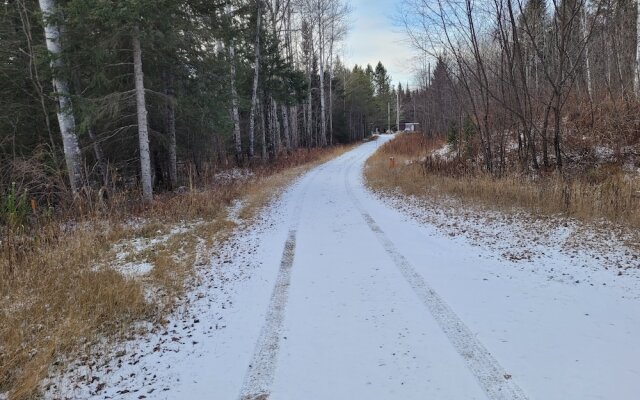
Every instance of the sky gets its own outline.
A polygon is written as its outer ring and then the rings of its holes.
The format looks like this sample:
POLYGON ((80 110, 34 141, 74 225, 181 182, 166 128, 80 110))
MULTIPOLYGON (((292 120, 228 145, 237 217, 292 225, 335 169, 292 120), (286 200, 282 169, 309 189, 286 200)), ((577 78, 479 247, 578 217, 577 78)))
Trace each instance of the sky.
POLYGON ((393 18, 397 13, 399 0, 349 0, 352 8, 350 30, 344 44, 341 56, 350 67, 355 63, 364 67, 369 63, 374 67, 380 60, 392 77, 394 85, 400 82, 404 85, 413 81, 412 64, 412 51, 409 45, 405 42, 401 27, 394 25, 393 18))

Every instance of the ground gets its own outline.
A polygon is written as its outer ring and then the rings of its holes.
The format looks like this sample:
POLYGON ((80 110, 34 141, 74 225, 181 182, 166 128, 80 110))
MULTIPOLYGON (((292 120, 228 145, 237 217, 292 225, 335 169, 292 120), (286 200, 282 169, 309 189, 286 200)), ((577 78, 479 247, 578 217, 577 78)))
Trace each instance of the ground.
POLYGON ((365 144, 305 174, 253 222, 239 226, 234 237, 199 271, 200 283, 165 327, 68 364, 64 373, 47 380, 45 394, 47 398, 288 399, 635 399, 640 391, 640 276, 635 269, 625 267, 623 274, 600 259, 608 251, 626 266, 636 263, 617 243, 602 243, 608 250, 574 253, 555 244, 573 234, 571 225, 556 227, 545 242, 529 248, 517 241, 528 236, 525 227, 506 216, 495 215, 489 220, 439 210, 412 199, 370 193, 362 179, 363 162, 390 137, 386 136, 365 144))

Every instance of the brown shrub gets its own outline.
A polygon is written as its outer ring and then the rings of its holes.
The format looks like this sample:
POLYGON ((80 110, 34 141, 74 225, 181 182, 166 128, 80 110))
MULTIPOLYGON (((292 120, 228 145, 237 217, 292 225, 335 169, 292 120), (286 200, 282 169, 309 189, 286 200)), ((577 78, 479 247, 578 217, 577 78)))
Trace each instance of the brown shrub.
MULTIPOLYGON (((383 147, 368 160, 365 174, 368 183, 373 189, 389 190, 400 189, 407 195, 428 196, 453 196, 467 202, 492 207, 511 208, 515 207, 524 208, 534 213, 543 214, 553 214, 560 213, 587 220, 604 219, 633 227, 640 227, 640 179, 627 176, 619 168, 612 166, 599 167, 597 175, 591 174, 576 175, 569 178, 556 174, 533 176, 512 173, 499 178, 483 172, 480 168, 457 160, 446 161, 429 158, 424 162, 415 156, 424 154, 424 149, 432 148, 430 143, 423 144, 422 151, 411 147, 405 137, 401 136, 383 147), (395 168, 389 168, 388 157, 395 155, 404 161, 395 168), (409 152, 414 158, 406 158, 409 152), (405 143, 392 143, 398 140, 405 143)), ((416 140, 412 139, 412 143, 420 143, 416 140)))

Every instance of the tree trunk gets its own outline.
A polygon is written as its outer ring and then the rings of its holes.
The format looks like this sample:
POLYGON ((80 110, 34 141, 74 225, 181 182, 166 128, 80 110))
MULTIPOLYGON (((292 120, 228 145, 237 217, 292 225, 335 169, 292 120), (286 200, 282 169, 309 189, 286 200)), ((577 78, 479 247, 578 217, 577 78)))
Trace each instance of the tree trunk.
POLYGON ((299 146, 299 130, 298 109, 297 105, 290 108, 290 113, 291 119, 290 117, 291 125, 290 132, 291 144, 293 149, 297 149, 299 146))
POLYGON ((168 99, 167 98, 166 110, 167 114, 166 121, 167 126, 166 129, 168 137, 168 150, 169 172, 169 180, 170 188, 173 190, 178 187, 177 168, 177 154, 176 131, 176 119, 175 112, 176 104, 173 76, 170 72, 167 77, 167 85, 166 92, 168 99))
POLYGON ((400 129, 400 107, 399 94, 400 96, 399 90, 399 86, 398 89, 396 91, 397 96, 396 101, 396 131, 399 131, 400 129))
POLYGON ((73 114, 73 107, 70 99, 69 84, 65 79, 59 76, 58 70, 65 66, 61 57, 60 28, 50 20, 55 10, 55 0, 39 0, 39 4, 42 12, 44 25, 46 44, 47 48, 52 56, 51 66, 53 71, 53 86, 56 93, 56 97, 58 105, 57 116, 61 133, 65 158, 71 189, 74 194, 78 192, 82 186, 81 152, 79 148, 75 122, 73 114))
MULTIPOLYGON (((249 159, 253 158, 254 154, 255 122, 257 103, 260 63, 260 44, 261 18, 261 1, 257 0, 257 26, 255 44, 255 56, 254 75, 252 97, 252 102, 250 114, 249 127, 249 159)), ((263 135, 264 137, 264 130, 263 135)))
POLYGON ((287 152, 290 152, 292 148, 291 142, 291 138, 290 127, 289 122, 288 109, 286 105, 282 104, 281 107, 283 124, 283 131, 285 143, 285 145, 287 152))
POLYGON ((273 143, 273 155, 274 160, 277 159, 281 149, 281 144, 280 127, 278 115, 278 111, 277 101, 271 97, 271 112, 272 116, 271 119, 272 123, 271 124, 271 128, 273 143))
POLYGON ((634 82, 634 91, 636 96, 640 96, 640 0, 636 0, 637 4, 636 33, 636 52, 634 82))
POLYGON ((102 147, 98 141, 93 128, 88 128, 88 133, 94 153, 99 174, 101 178, 101 182, 104 187, 108 187, 108 163, 104 154, 102 147))
POLYGON ((585 71, 585 75, 587 92, 590 102, 593 99, 591 73, 588 37, 587 27, 586 8, 587 7, 583 6, 582 15, 582 32, 584 43, 585 71))
POLYGON ((236 85, 236 76, 235 51, 234 45, 229 45, 229 51, 231 70, 231 75, 230 79, 232 107, 232 116, 234 127, 233 133, 236 164, 241 165, 243 160, 242 153, 241 133, 240 128, 240 122, 238 100, 238 95, 236 85))
POLYGON ((266 163, 267 159, 267 144, 266 129, 265 118, 264 113, 265 113, 263 101, 260 101, 259 106, 260 111, 261 133, 261 139, 262 148, 261 155, 263 163, 266 163))
POLYGON ((336 22, 332 20, 331 25, 330 41, 329 56, 329 144, 333 146, 333 139, 334 135, 333 126, 333 49, 335 40, 334 27, 336 22))
POLYGON ((327 138, 326 134, 327 130, 326 117, 326 106, 324 82, 324 75, 325 63, 324 50, 325 46, 324 41, 324 28, 323 26, 324 22, 323 13, 320 9, 321 2, 318 2, 319 13, 318 18, 318 28, 319 38, 318 38, 320 58, 319 66, 320 80, 320 102, 321 108, 320 112, 321 116, 320 146, 327 146, 327 138))
POLYGON ((144 202, 150 202, 153 198, 153 193, 151 175, 151 169, 149 148, 148 127, 146 103, 145 95, 144 78, 142 67, 142 54, 139 35, 136 29, 133 35, 132 40, 133 49, 134 67, 135 85, 139 141, 141 170, 141 179, 144 202))

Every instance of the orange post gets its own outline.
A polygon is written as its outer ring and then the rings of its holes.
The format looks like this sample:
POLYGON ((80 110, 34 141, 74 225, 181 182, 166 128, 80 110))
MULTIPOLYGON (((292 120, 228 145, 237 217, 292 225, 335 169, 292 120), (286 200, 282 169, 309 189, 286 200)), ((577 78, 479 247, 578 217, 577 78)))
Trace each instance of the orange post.
POLYGON ((394 169, 396 165, 395 160, 395 158, 394 157, 390 157, 389 160, 389 167, 390 169, 394 169))
POLYGON ((36 213, 37 204, 35 199, 32 198, 31 201, 31 207, 34 214, 36 213))

